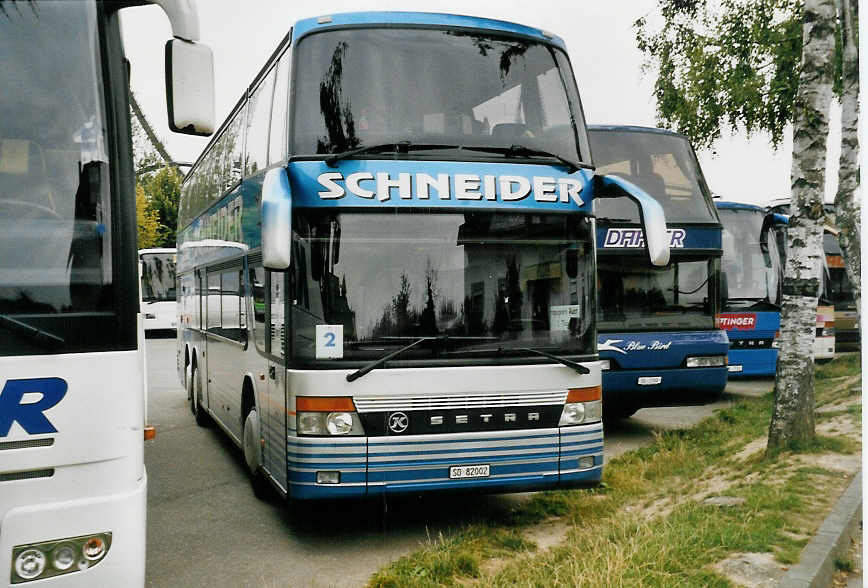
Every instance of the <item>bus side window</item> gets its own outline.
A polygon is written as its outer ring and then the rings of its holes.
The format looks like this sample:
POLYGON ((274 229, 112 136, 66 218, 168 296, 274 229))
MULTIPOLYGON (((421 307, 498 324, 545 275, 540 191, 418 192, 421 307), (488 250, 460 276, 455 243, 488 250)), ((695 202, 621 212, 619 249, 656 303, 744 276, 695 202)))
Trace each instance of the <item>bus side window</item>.
POLYGON ((222 297, 219 273, 207 273, 207 312, 206 327, 209 332, 219 332, 222 325, 221 316, 221 299, 222 297))
POLYGON ((223 336, 236 341, 242 341, 241 331, 244 327, 241 308, 242 302, 240 283, 241 271, 237 269, 225 271, 220 274, 221 282, 221 327, 218 332, 223 336))
POLYGON ((269 144, 269 155, 268 159, 269 165, 285 160, 287 152, 287 102, 289 90, 288 85, 288 79, 290 51, 288 48, 278 61, 272 111, 269 144))
POLYGON ((254 174, 258 171, 266 167, 268 144, 268 139, 275 72, 273 68, 251 94, 248 106, 248 118, 246 128, 245 153, 245 176, 254 174))
POLYGON ((266 294, 265 271, 261 264, 250 268, 249 273, 253 313, 253 326, 255 346, 262 352, 267 352, 266 345, 266 294))

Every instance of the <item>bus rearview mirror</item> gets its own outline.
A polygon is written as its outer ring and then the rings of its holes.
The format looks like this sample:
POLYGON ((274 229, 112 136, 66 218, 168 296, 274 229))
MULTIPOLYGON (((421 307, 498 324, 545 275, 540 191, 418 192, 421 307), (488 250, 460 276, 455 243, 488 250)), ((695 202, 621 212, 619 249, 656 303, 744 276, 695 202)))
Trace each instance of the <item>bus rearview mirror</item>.
POLYGON ((284 271, 290 267, 291 239, 291 191, 286 169, 281 166, 268 171, 263 180, 261 204, 261 229, 263 264, 266 269, 277 271, 284 271))
POLYGON ((650 195, 641 188, 621 177, 614 175, 596 175, 593 180, 598 184, 598 188, 594 190, 595 197, 609 198, 626 197, 633 201, 638 207, 645 240, 645 244, 650 260, 653 265, 660 267, 668 265, 670 257, 669 240, 665 215, 662 206, 650 195))
POLYGON ((169 127, 174 132, 186 134, 206 136, 213 133, 215 125, 213 53, 208 46, 173 38, 167 42, 165 48, 165 65, 166 87, 169 127))

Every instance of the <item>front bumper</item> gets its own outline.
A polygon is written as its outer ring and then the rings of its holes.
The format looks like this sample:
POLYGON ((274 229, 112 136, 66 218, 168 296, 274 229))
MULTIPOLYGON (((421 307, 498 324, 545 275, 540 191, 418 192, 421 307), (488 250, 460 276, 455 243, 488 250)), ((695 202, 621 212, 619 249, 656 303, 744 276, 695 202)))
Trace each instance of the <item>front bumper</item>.
POLYGON ((600 481, 603 467, 603 431, 601 422, 585 425, 545 429, 405 436, 328 438, 289 438, 288 473, 291 499, 314 499, 457 490, 491 492, 514 492, 559 487, 596 485, 600 481), (490 465, 490 474, 487 478, 465 479, 449 479, 450 466, 490 465), (317 484, 317 471, 340 471, 340 484, 317 484), (579 457, 592 457, 593 467, 579 468, 579 457))
POLYGON ((754 376, 774 376, 776 373, 776 366, 778 353, 777 349, 769 348, 771 349, 758 349, 730 350, 728 354, 728 363, 729 377, 754 376))
POLYGON ((27 505, 14 508, 5 513, 0 528, 0 585, 24 588, 29 586, 50 587, 76 587, 87 588, 95 586, 144 586, 145 577, 146 515, 147 476, 143 475, 133 490, 127 493, 61 502, 27 505), (11 585, 11 554, 14 546, 100 532, 112 532, 112 540, 110 548, 102 560, 88 569, 50 578, 11 585))
POLYGON ((727 366, 710 368, 687 368, 627 370, 619 369, 603 371, 602 377, 604 408, 607 402, 618 403, 628 402, 635 406, 643 407, 706 403, 710 397, 722 392, 726 388, 727 374, 727 366), (659 377, 659 384, 639 385, 640 378, 651 378, 653 382, 659 377))

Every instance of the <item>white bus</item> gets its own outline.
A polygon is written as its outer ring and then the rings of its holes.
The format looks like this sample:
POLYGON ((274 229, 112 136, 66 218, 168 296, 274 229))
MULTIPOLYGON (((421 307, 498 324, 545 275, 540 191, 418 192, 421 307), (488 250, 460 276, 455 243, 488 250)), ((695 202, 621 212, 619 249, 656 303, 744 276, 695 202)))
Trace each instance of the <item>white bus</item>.
MULTIPOLYGON (((142 586, 145 574, 146 473, 144 468, 145 398, 136 247, 136 219, 129 119, 128 76, 120 33, 118 3, 80 2, 0 2, 0 265, 0 586, 142 586)), ((202 134, 212 130, 213 74, 210 50, 194 43, 198 38, 197 14, 186 0, 159 0, 170 18, 175 38, 166 45, 170 80, 184 80, 184 86, 169 82, 169 120, 183 132, 202 134)))
POLYGON ((451 490, 508 491, 597 484, 603 467, 600 370, 596 347, 596 301, 593 197, 624 194, 642 202, 647 248, 657 265, 669 262, 663 209, 648 195, 620 178, 594 175, 578 93, 562 39, 540 30, 506 22, 451 15, 389 12, 335 15, 299 21, 279 46, 185 178, 179 210, 178 371, 199 424, 215 421, 243 451, 256 492, 272 487, 295 500, 451 490))
POLYGON ((177 314, 176 279, 176 248, 151 248, 139 250, 140 273, 141 309, 145 333, 161 331, 175 331, 177 314))

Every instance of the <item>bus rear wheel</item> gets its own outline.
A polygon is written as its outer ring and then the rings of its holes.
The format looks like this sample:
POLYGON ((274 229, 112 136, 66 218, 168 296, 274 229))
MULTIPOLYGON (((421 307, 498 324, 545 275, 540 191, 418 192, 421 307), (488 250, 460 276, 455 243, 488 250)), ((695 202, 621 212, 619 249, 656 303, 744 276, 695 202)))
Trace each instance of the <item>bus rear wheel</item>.
POLYGON ((245 417, 243 429, 243 454, 254 494, 258 498, 264 500, 270 498, 271 487, 262 469, 261 458, 261 441, 260 426, 257 409, 253 406, 245 417))
POLYGON ((195 418, 197 425, 204 427, 208 426, 209 420, 206 412, 201 405, 201 390, 200 371, 194 366, 188 368, 190 374, 188 380, 189 389, 188 394, 190 401, 190 405, 191 411, 195 418))

